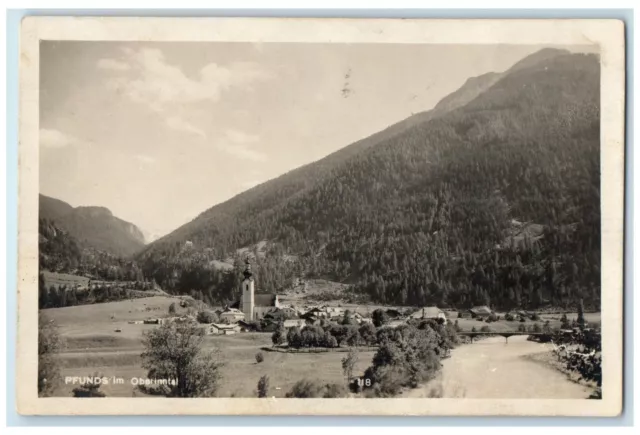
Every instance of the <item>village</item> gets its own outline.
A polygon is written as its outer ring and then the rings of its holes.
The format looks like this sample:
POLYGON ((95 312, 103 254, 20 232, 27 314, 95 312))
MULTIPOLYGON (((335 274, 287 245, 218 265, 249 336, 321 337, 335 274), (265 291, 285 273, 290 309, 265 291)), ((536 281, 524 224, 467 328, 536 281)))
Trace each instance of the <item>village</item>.
MULTIPOLYGON (((178 304, 186 311, 180 314, 175 314, 175 308, 170 308, 168 313, 162 316, 129 321, 128 324, 154 324, 159 325, 170 323, 197 325, 204 335, 228 335, 246 332, 274 332, 279 326, 287 330, 295 328, 301 329, 307 326, 354 325, 372 324, 376 327, 382 326, 394 328, 412 321, 432 320, 444 325, 454 321, 459 332, 465 329, 469 332, 477 329, 483 332, 490 332, 488 326, 463 328, 472 321, 488 323, 503 321, 497 332, 516 331, 519 325, 504 328, 505 321, 525 323, 539 321, 540 317, 536 313, 520 310, 503 314, 496 313, 487 306, 477 306, 466 310, 442 309, 436 306, 414 307, 393 307, 377 308, 373 310, 371 306, 350 306, 322 304, 298 304, 281 302, 286 296, 275 294, 265 294, 255 293, 255 283, 249 262, 247 259, 242 286, 241 299, 224 307, 213 309, 189 298, 182 298, 178 304), (373 320, 377 316, 385 320, 373 320)), ((527 332, 521 328, 519 332, 527 332)))

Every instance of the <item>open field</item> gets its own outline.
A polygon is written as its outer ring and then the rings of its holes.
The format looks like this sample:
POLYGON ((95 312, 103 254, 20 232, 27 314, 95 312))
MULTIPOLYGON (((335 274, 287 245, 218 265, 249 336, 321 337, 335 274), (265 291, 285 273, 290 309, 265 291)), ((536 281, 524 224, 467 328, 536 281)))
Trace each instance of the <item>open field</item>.
MULTIPOLYGON (((111 384, 103 386, 102 390, 109 396, 130 397, 134 394, 134 388, 130 382, 133 377, 146 377, 146 371, 141 367, 142 333, 157 325, 129 324, 128 321, 165 316, 171 303, 176 302, 177 314, 187 311, 179 306, 180 298, 158 296, 116 302, 43 310, 49 318, 55 320, 66 343, 66 350, 61 354, 62 376, 89 376, 95 373, 108 377, 115 376, 123 378, 124 383, 117 385, 111 384)), ((205 338, 205 350, 218 349, 221 360, 225 362, 219 395, 225 397, 254 397, 257 381, 263 374, 270 377, 270 396, 283 397, 296 381, 306 378, 339 383, 345 382, 340 364, 345 353, 338 352, 316 353, 295 353, 263 352, 264 362, 257 364, 254 356, 263 346, 271 346, 271 333, 242 333, 228 336, 209 336, 205 338)), ((465 330, 470 330, 474 325, 478 330, 486 324, 495 332, 516 330, 521 323, 501 320, 489 324, 472 319, 459 319, 459 325, 465 330)), ((355 373, 360 375, 371 363, 374 351, 362 351, 355 373)), ((379 308, 387 307, 343 304, 345 308, 365 314, 379 308)), ((561 314, 547 315, 543 314, 537 323, 542 324, 548 317, 553 327, 559 326, 561 314)), ((74 385, 61 385, 56 395, 70 396, 74 385)), ((589 323, 599 321, 599 313, 588 313, 584 315, 589 323)), ((535 322, 527 320, 527 327, 535 322)))
MULTIPOLYGON (((55 320, 67 345, 61 356, 63 376, 89 376, 95 373, 108 377, 116 376, 124 379, 125 383, 119 385, 109 384, 100 388, 109 396, 132 397, 134 388, 129 381, 134 377, 146 377, 146 372, 141 366, 140 354, 143 350, 141 340, 143 331, 158 327, 154 325, 128 324, 128 320, 139 320, 149 317, 157 317, 166 314, 171 303, 180 299, 167 297, 154 297, 127 301, 43 310, 48 317, 55 320), (114 332, 119 327, 123 332, 114 332)), ((271 333, 244 333, 228 336, 209 336, 205 338, 205 350, 218 349, 221 360, 225 362, 219 396, 254 397, 257 383, 260 377, 266 374, 270 379, 270 396, 283 397, 296 381, 306 378, 321 380, 325 382, 345 382, 340 364, 345 353, 333 352, 318 354, 292 354, 273 352, 263 352, 264 362, 257 364, 254 356, 263 346, 271 346, 271 333)), ((361 373, 370 365, 373 351, 361 352, 356 372, 361 373)), ((74 385, 61 385, 55 395, 70 396, 74 385)))
MULTIPOLYGON (((345 353, 331 352, 316 354, 293 354, 274 352, 263 352, 264 360, 261 364, 256 363, 255 355, 262 347, 271 345, 271 334, 263 333, 249 333, 229 336, 211 336, 205 338, 205 350, 210 351, 216 349, 220 351, 218 356, 225 364, 222 373, 221 387, 218 394, 223 397, 255 397, 256 384, 261 376, 266 375, 270 378, 270 396, 283 397, 296 381, 307 378, 328 382, 345 383, 340 363, 345 353)), ((67 351, 61 355, 64 367, 62 371, 62 376, 88 376, 96 373, 108 377, 116 376, 124 379, 125 383, 116 385, 112 384, 100 387, 108 396, 131 397, 134 393, 134 388, 130 382, 131 378, 139 377, 146 378, 146 372, 141 366, 140 354, 143 350, 140 341, 126 341, 122 340, 109 343, 103 339, 98 343, 107 347, 89 348, 82 351, 67 351)), ((370 365, 373 355, 372 351, 360 352, 360 359, 355 372, 360 374, 370 365)), ((62 385, 56 393, 62 396, 70 396, 73 385, 62 385)))
POLYGON ((95 336, 114 335, 118 338, 126 338, 139 337, 142 329, 151 325, 129 325, 127 321, 140 320, 150 318, 165 317, 168 313, 168 309, 171 303, 176 302, 176 313, 179 314, 187 311, 179 306, 180 298, 174 297, 155 296, 155 297, 133 299, 114 302, 49 309, 42 311, 59 326, 61 334, 65 337, 82 336, 95 336), (117 328, 123 329, 120 333, 113 332, 117 328))
POLYGON ((82 288, 86 288, 89 282, 89 278, 70 274, 53 272, 47 271, 43 271, 45 285, 48 290, 51 286, 58 287, 65 286, 68 288, 72 288, 75 286, 82 288))

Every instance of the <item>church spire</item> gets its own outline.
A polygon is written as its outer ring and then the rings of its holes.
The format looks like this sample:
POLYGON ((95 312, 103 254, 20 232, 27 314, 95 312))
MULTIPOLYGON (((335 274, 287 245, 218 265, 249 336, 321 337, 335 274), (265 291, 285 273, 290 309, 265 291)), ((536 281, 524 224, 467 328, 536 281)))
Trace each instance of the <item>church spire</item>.
POLYGON ((245 279, 250 279, 252 278, 252 274, 250 261, 248 257, 245 260, 245 269, 243 273, 245 279))

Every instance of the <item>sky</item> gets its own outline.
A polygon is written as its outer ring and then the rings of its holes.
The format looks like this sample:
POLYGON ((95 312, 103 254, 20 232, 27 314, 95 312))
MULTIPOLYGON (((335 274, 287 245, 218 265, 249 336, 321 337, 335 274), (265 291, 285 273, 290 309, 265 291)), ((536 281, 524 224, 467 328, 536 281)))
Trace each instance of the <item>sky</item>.
POLYGON ((461 86, 470 77, 505 70, 541 46, 466 45, 254 43, 170 42, 154 43, 120 42, 42 41, 40 49, 40 192, 77 206, 92 205, 110 208, 114 215, 139 226, 150 240, 165 235, 209 208, 263 182, 318 159, 420 111, 431 109, 438 101, 461 86))

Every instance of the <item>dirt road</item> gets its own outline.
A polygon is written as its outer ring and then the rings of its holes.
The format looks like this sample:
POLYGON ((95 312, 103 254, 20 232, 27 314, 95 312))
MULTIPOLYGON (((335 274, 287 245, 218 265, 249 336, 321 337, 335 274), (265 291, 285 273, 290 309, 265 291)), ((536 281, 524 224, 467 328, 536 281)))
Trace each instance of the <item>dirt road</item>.
POLYGON ((448 398, 494 398, 498 399, 511 398, 587 398, 591 392, 589 388, 572 382, 563 374, 542 364, 528 360, 523 356, 548 350, 547 345, 528 341, 526 336, 509 337, 508 345, 503 337, 490 337, 467 345, 463 345, 452 351, 452 357, 443 361, 443 369, 437 379, 420 388, 405 393, 402 397, 431 397, 438 396, 448 398))

